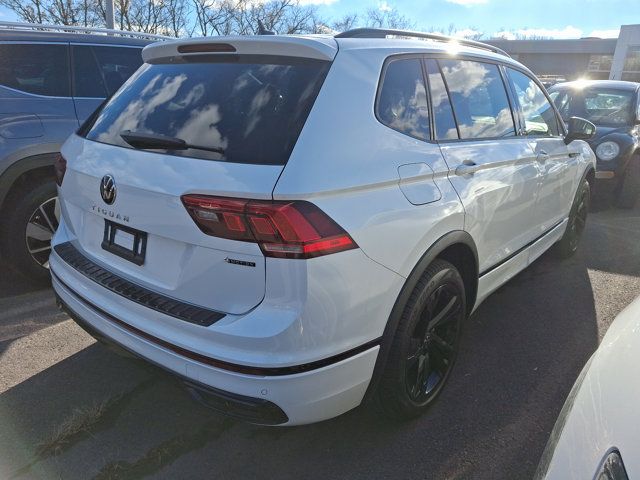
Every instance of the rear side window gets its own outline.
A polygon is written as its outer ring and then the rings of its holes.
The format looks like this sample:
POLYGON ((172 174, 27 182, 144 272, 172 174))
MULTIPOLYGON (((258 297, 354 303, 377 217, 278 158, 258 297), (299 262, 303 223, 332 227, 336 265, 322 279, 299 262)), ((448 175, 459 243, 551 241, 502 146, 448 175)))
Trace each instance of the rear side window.
POLYGON ((559 136, 559 131, 557 117, 551 104, 542 90, 530 77, 519 71, 507 68, 508 75, 515 91, 525 124, 525 133, 530 136, 559 136))
POLYGON ((182 139, 193 147, 177 150, 153 149, 178 156, 242 163, 282 165, 286 163, 330 66, 329 62, 288 57, 244 56, 228 56, 212 58, 179 59, 170 63, 144 64, 130 79, 105 105, 96 117, 84 129, 87 139, 133 149, 120 135, 125 131, 182 139))
POLYGON ((101 75, 105 83, 108 95, 114 94, 120 87, 142 64, 141 49, 132 47, 123 47, 95 46, 93 48, 100 70, 101 75))
POLYGON ((378 118, 383 124, 399 132, 421 140, 430 139, 428 105, 427 100, 425 82, 420 58, 405 58, 391 61, 387 64, 379 93, 376 109, 378 118))
POLYGON ((437 140, 458 139, 458 134, 451 104, 439 67, 436 61, 431 58, 426 61, 434 120, 436 137, 437 140))
POLYGON ((504 84, 497 65, 465 60, 439 60, 443 74, 448 87, 461 139, 504 137, 515 136, 515 130, 513 118, 504 84))
POLYGON ((87 46, 72 46, 73 62, 73 95, 76 97, 95 97, 102 98, 106 97, 106 90, 91 47, 87 46))
POLYGON ((103 98, 113 94, 142 64, 141 49, 130 47, 86 46, 72 46, 74 74, 74 97, 96 97, 103 98))
POLYGON ((66 97, 70 96, 69 87, 70 83, 69 72, 68 50, 66 45, 50 44, 0 44, 0 84, 15 89, 34 94, 50 96, 66 97))

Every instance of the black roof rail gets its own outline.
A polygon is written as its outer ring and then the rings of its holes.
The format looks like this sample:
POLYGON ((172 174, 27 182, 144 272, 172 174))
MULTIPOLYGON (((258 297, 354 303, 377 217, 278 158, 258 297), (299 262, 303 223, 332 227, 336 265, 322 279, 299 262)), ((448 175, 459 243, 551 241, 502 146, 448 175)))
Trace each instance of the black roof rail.
POLYGON ((454 42, 461 45, 487 50, 507 57, 511 57, 505 51, 497 47, 482 42, 437 34, 394 29, 362 28, 356 28, 335 35, 335 38, 385 38, 388 36, 396 36, 432 40, 447 43, 454 42))

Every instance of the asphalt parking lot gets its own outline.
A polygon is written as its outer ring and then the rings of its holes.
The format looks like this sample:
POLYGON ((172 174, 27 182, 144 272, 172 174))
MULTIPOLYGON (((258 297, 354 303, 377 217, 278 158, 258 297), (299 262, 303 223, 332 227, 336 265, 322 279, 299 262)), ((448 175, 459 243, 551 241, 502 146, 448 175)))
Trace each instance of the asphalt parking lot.
POLYGON ((368 404, 336 419, 311 426, 288 428, 261 428, 223 417, 196 405, 172 377, 141 361, 121 357, 96 342, 56 309, 51 289, 37 289, 0 266, 0 479, 265 478, 420 478, 531 479, 559 409, 579 372, 615 317, 640 291, 640 208, 633 211, 605 210, 592 214, 578 256, 561 263, 548 254, 490 297, 466 324, 461 355, 451 381, 429 414, 412 422, 397 424, 382 418, 375 407, 368 404))

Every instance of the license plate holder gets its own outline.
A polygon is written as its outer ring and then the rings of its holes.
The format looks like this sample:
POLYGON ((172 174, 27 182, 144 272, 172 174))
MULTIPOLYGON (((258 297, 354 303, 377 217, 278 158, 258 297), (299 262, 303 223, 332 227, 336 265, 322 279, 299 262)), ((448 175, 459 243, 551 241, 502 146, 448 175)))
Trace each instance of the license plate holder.
POLYGON ((103 240, 101 245, 103 249, 111 253, 140 266, 144 264, 146 253, 147 233, 139 230, 110 221, 105 219, 105 224, 103 240))

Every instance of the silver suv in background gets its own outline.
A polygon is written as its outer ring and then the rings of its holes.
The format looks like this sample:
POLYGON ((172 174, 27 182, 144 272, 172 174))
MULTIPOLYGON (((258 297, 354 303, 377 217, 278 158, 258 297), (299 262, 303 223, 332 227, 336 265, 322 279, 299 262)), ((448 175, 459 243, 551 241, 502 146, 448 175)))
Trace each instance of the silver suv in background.
POLYGON ((34 279, 48 280, 48 261, 51 237, 57 226, 59 216, 53 167, 62 143, 108 97, 142 64, 141 48, 160 37, 148 34, 67 27, 61 32, 58 27, 5 22, 0 24, 0 254, 17 270, 34 279))

